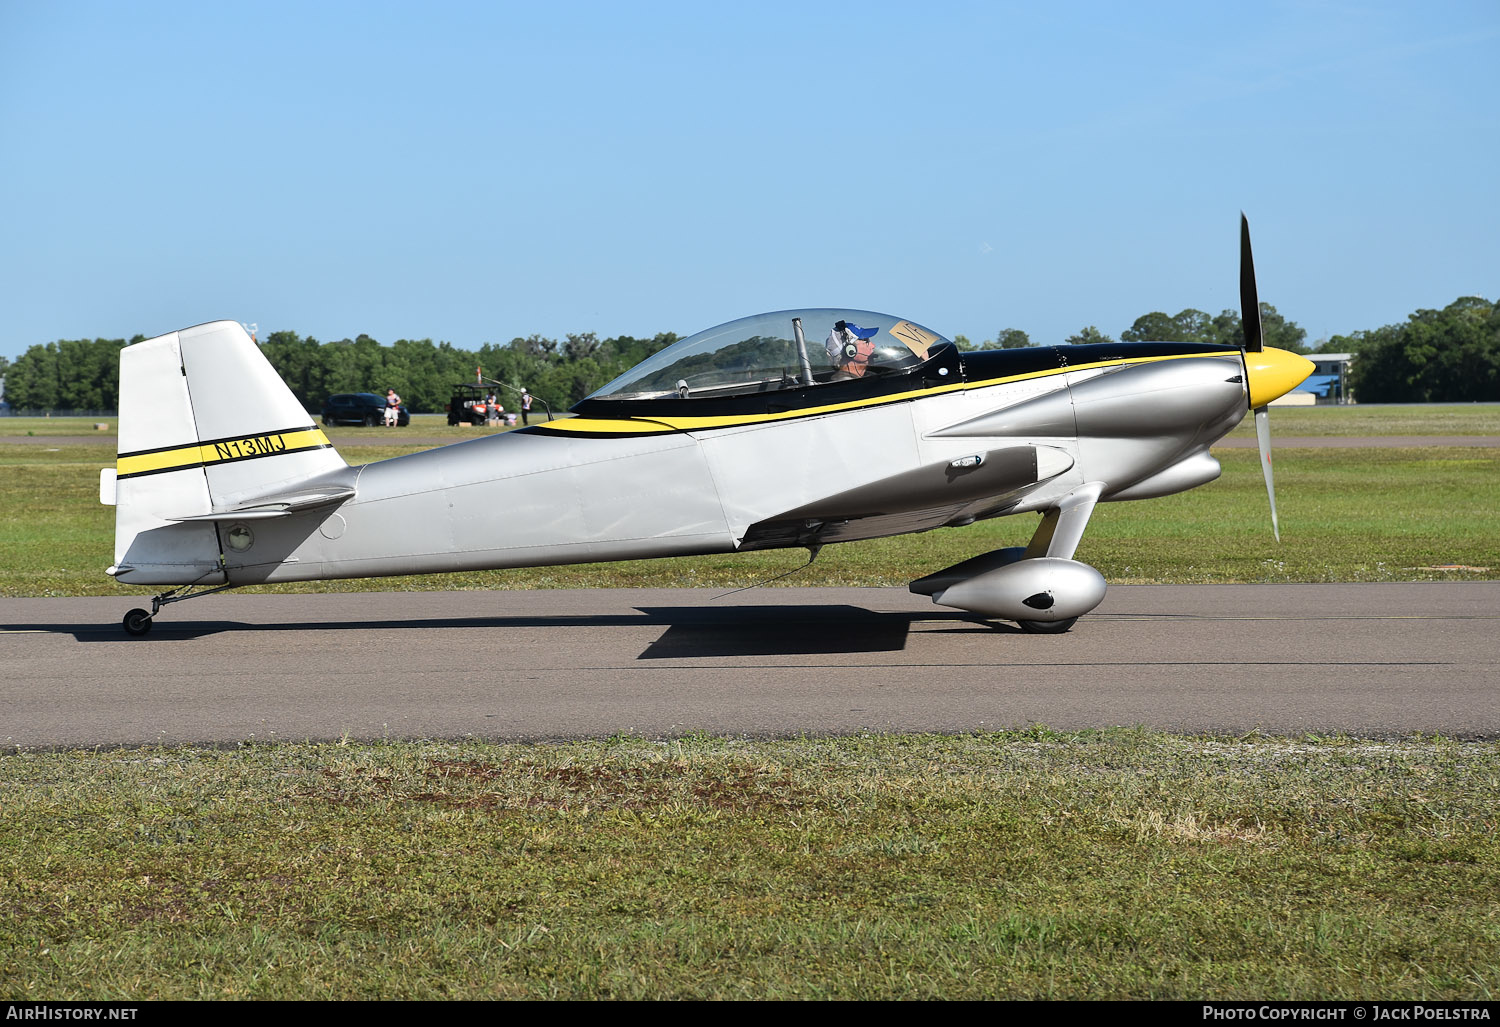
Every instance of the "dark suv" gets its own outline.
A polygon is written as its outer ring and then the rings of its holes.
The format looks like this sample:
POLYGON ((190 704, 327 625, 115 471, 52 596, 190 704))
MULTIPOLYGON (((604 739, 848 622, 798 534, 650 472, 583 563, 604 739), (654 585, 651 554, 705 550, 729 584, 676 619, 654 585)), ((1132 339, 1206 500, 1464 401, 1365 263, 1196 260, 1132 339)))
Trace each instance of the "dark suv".
MULTIPOLYGON (((353 394, 339 394, 330 396, 325 403, 322 412, 322 423, 326 425, 333 424, 361 424, 367 426, 383 425, 386 402, 384 397, 370 393, 353 394)), ((409 426, 409 414, 406 407, 403 403, 398 409, 397 425, 402 427, 409 426)))

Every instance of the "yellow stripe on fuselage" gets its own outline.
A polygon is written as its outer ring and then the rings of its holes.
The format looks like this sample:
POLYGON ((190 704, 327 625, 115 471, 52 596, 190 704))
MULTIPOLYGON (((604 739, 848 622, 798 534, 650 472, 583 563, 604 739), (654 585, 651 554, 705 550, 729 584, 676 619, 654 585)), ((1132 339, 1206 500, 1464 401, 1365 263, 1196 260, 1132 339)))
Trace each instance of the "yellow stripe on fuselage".
POLYGON ((670 432, 679 430, 664 419, 605 419, 574 416, 545 422, 537 426, 553 431, 567 431, 579 434, 598 435, 635 435, 670 432))
POLYGON ((1239 356, 1240 350, 1225 350, 1221 352, 1197 353, 1117 359, 1048 369, 981 381, 966 381, 825 406, 801 408, 773 413, 712 416, 659 416, 613 419, 577 417, 553 421, 542 426, 551 431, 572 432, 596 436, 609 434, 636 435, 712 429, 773 422, 827 414, 929 397, 951 392, 976 389, 1047 377, 1069 372, 1172 360, 1210 357, 1239 356))
POLYGON ((116 479, 192 468, 214 464, 256 459, 312 449, 329 448, 331 444, 320 428, 298 428, 188 445, 156 451, 120 455, 117 460, 116 479))

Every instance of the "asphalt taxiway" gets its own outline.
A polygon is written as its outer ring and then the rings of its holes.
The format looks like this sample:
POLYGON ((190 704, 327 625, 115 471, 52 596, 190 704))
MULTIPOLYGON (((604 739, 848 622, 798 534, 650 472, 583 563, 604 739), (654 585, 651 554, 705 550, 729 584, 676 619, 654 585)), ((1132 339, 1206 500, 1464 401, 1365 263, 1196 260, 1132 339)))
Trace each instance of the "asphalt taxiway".
POLYGON ((132 639, 118 625, 133 598, 0 599, 0 747, 13 748, 394 738, 562 739, 628 733, 656 737, 695 731, 763 736, 881 731, 967 731, 1043 724, 1061 730, 1134 724, 1192 733, 1335 733, 1379 737, 1437 733, 1462 738, 1500 738, 1500 582, 1214 586, 1111 586, 1102 606, 1063 636, 1032 635, 943 608, 899 588, 760 588, 722 597, 716 591, 675 589, 247 595, 227 593, 164 608, 149 636, 132 639))

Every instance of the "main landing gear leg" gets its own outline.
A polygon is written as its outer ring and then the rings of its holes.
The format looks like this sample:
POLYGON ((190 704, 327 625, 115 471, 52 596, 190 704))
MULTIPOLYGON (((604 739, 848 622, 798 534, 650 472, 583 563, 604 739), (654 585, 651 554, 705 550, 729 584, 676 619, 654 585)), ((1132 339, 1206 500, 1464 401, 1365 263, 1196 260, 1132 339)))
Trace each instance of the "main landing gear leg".
POLYGON ((227 584, 210 588, 194 590, 196 586, 191 585, 183 586, 155 596, 151 600, 152 608, 150 612, 140 608, 130 610, 123 618, 122 625, 127 633, 134 636, 143 636, 150 631, 154 617, 162 606, 223 591, 238 586, 231 584, 227 584))
MULTIPOLYGON (((1071 560, 1103 489, 1102 483, 1090 482, 1071 492, 1054 507, 1046 511, 1043 518, 1026 549, 1025 557, 1054 557, 1071 560)), ((1037 634, 1060 634, 1069 631, 1077 621, 1078 617, 1047 621, 1018 619, 1017 623, 1023 632, 1037 634)))

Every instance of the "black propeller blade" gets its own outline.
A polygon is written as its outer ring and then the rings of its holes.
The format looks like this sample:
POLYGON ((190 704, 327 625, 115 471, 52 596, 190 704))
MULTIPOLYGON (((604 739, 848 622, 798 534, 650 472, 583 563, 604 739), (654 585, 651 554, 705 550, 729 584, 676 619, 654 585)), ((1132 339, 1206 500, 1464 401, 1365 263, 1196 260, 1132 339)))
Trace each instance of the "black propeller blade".
POLYGON ((1241 310, 1246 352, 1263 352, 1264 342, 1247 217, 1241 212, 1241 245, 1240 290, 1241 310))
MULTIPOLYGON (((1246 353, 1261 353, 1265 349, 1247 217, 1241 212, 1241 252, 1240 285, 1242 320, 1244 331, 1246 353)), ((1257 441, 1270 508, 1274 535, 1279 543, 1279 527, 1276 507, 1272 466, 1271 443, 1267 404, 1254 408, 1257 441)))

